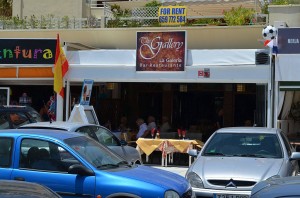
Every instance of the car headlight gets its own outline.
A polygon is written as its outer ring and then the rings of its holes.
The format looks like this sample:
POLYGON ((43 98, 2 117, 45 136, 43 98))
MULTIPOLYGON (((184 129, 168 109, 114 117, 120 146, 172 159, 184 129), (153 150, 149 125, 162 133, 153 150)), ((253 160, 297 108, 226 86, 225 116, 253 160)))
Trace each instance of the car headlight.
POLYGON ((194 172, 189 172, 191 173, 188 173, 186 177, 189 182, 190 183, 192 187, 197 188, 204 188, 204 186, 201 178, 194 172))
POLYGON ((180 198, 179 194, 177 192, 170 190, 169 190, 165 192, 165 194, 164 198, 180 198))

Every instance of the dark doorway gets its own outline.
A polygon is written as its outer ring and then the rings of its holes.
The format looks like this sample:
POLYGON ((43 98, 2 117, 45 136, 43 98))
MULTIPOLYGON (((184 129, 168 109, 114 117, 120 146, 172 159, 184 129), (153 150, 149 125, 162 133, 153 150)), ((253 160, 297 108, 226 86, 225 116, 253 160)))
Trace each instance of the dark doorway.
POLYGON ((245 121, 251 121, 252 125, 253 123, 255 114, 256 104, 256 95, 252 94, 239 94, 235 96, 235 126, 243 126, 245 125, 245 121))
MULTIPOLYGON (((158 121, 161 120, 162 104, 162 95, 161 91, 160 93, 150 92, 152 93, 139 93, 138 101, 139 113, 139 117, 141 117, 145 119, 146 120, 149 115, 151 115, 155 117, 157 122, 158 121)), ((158 122, 157 124, 159 124, 158 122)))

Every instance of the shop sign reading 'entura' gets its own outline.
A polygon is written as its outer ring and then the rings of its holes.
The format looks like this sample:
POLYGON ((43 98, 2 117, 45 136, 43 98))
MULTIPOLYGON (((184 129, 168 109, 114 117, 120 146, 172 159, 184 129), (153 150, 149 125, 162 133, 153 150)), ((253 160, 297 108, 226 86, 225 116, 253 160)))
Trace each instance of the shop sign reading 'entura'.
POLYGON ((0 65, 23 64, 33 65, 40 64, 38 65, 50 64, 54 64, 55 60, 56 39, 0 39, 0 65))
POLYGON ((136 71, 184 71, 185 62, 186 58, 186 31, 169 31, 167 32, 137 32, 137 38, 136 61, 136 71))

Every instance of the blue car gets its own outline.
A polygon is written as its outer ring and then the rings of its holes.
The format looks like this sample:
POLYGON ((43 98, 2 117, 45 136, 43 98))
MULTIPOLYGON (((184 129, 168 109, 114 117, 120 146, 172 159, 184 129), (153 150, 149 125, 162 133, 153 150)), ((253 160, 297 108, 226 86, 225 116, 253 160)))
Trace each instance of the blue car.
POLYGON ((45 129, 13 129, 9 130, 0 130, 0 179, 18 180, 38 183, 48 187, 63 197, 79 197, 140 198, 186 198, 193 197, 191 187, 185 178, 177 174, 141 165, 131 165, 125 160, 105 146, 89 137, 79 133, 67 132, 45 129))

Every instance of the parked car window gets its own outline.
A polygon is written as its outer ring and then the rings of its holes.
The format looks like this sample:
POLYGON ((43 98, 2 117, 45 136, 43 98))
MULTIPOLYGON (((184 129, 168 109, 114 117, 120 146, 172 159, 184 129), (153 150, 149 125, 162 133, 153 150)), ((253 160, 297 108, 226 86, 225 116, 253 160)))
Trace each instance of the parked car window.
POLYGON ((274 158, 281 158, 283 157, 281 148, 277 136, 274 134, 248 134, 226 133, 217 133, 212 139, 207 147, 203 153, 203 155, 207 156, 212 155, 237 156, 247 156, 251 155, 256 156, 274 158))
POLYGON ((288 154, 288 156, 290 156, 292 152, 290 143, 289 143, 288 139, 284 133, 282 131, 280 134, 282 138, 288 154))
POLYGON ((0 167, 10 167, 11 163, 11 157, 13 141, 12 138, 0 138, 0 167))
POLYGON ((29 110, 26 112, 29 114, 29 118, 30 117, 32 122, 39 122, 43 121, 41 116, 40 116, 39 112, 38 112, 34 109, 31 107, 27 107, 29 110))
POLYGON ((46 171, 46 170, 50 171, 54 171, 67 172, 69 167, 74 164, 80 164, 79 161, 63 148, 51 142, 39 140, 31 139, 24 139, 21 144, 21 150, 20 165, 19 163, 20 168, 25 168, 41 170, 46 171))
POLYGON ((79 132, 83 134, 87 135, 92 138, 98 141, 98 139, 95 133, 91 130, 93 126, 84 126, 79 128, 75 131, 78 132, 79 132))
POLYGON ((30 123, 30 121, 28 117, 23 113, 25 112, 13 112, 9 114, 10 119, 14 128, 18 128, 18 127, 23 125, 26 124, 30 123))
POLYGON ((33 108, 29 106, 0 106, 0 129, 18 128, 23 125, 30 123, 42 121, 42 119, 38 112, 33 108))
POLYGON ((10 128, 9 123, 9 122, 6 117, 6 115, 2 114, 0 114, 0 129, 9 129, 10 128))
POLYGON ((115 136, 113 136, 111 132, 107 131, 107 129, 101 127, 95 126, 84 126, 86 127, 81 127, 75 131, 77 132, 84 133, 82 134, 88 135, 94 139, 108 146, 120 146, 120 144, 118 140, 115 136))

